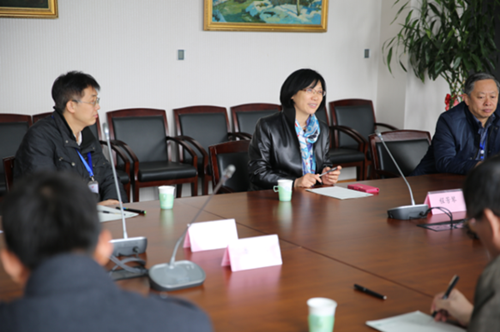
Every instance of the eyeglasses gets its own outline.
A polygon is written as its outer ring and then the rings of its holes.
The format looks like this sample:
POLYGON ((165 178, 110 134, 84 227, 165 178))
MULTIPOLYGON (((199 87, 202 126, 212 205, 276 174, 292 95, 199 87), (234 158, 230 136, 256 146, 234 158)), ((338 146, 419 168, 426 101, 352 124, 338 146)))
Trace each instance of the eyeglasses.
POLYGON ((303 91, 310 95, 315 94, 316 94, 320 95, 324 97, 326 95, 326 91, 322 90, 315 90, 311 88, 306 88, 301 90, 303 91))
POLYGON ((100 103, 100 99, 98 96, 95 101, 91 102, 84 101, 80 100, 72 100, 75 102, 82 103, 86 103, 91 105, 95 107, 96 105, 100 103))

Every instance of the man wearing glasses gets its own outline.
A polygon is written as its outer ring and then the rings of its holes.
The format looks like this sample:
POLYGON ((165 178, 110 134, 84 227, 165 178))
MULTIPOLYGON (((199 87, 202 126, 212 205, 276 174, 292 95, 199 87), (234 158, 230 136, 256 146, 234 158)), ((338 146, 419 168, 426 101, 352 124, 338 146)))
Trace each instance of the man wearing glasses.
POLYGON ((411 175, 418 175, 436 173, 444 173, 465 174, 483 160, 500 152, 500 112, 498 105, 499 83, 492 75, 484 73, 471 74, 464 84, 464 101, 452 109, 441 114, 438 120, 432 143, 423 159, 411 175))
POLYGON ((491 260, 482 273, 477 282, 473 305, 460 291, 454 289, 447 299, 442 299, 443 293, 437 294, 433 301, 431 308, 432 312, 437 311, 436 320, 445 321, 451 316, 467 327, 467 331, 500 331, 500 325, 500 190, 500 157, 496 156, 488 159, 470 172, 465 181, 463 190, 470 227, 478 236, 491 260))
MULTIPOLYGON (((103 154, 99 143, 90 130, 89 126, 94 125, 98 116, 99 104, 98 90, 100 86, 92 76, 81 72, 72 71, 58 77, 52 86, 52 97, 55 103, 53 114, 39 121, 31 127, 25 136, 16 154, 14 170, 14 179, 17 180, 30 173, 42 170, 70 170, 79 174, 83 178, 87 180, 90 190, 99 196, 100 204, 105 205, 118 204, 118 197, 114 183, 111 166, 103 154)), ((127 197, 122 187, 121 197, 127 197)))

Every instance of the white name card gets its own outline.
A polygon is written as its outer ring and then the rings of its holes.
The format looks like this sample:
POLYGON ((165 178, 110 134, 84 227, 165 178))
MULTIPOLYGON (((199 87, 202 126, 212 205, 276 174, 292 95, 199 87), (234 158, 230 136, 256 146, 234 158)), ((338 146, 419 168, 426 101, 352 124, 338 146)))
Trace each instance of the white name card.
MULTIPOLYGON (((461 212, 466 211, 466 207, 464 199, 462 189, 455 189, 453 190, 448 190, 428 192, 427 196, 424 202, 426 204, 430 207, 443 207, 447 209, 451 212, 461 212)), ((444 212, 438 209, 432 209, 430 214, 443 214, 444 212)))
POLYGON ((233 272, 244 270, 266 267, 278 265, 282 265, 282 260, 278 237, 275 233, 274 235, 269 235, 240 239, 230 243, 225 250, 221 266, 225 266, 230 265, 233 272))
POLYGON ((228 244, 238 239, 238 235, 234 218, 225 220, 214 221, 194 223, 190 226, 184 240, 184 248, 191 247, 191 251, 194 252, 208 250, 227 248, 228 244))

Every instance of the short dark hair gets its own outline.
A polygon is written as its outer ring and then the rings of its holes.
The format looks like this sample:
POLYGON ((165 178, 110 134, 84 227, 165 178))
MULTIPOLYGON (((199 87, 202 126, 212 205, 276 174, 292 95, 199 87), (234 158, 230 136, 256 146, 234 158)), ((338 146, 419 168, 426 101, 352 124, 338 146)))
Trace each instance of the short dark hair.
POLYGON ((487 80, 490 79, 494 81, 496 83, 497 89, 500 93, 500 84, 496 78, 492 75, 487 73, 477 73, 470 75, 467 79, 464 85, 464 93, 470 96, 470 95, 474 88, 475 82, 483 80, 487 80))
POLYGON ((65 172, 44 172, 30 175, 16 183, 13 189, 5 198, 2 205, 2 223, 7 248, 18 257, 25 266, 33 270, 45 260, 58 254, 79 251, 90 255, 94 252, 99 236, 101 228, 97 213, 97 201, 85 182, 79 177, 73 173, 65 172))
POLYGON ((55 103, 54 109, 62 114, 66 107, 68 101, 82 98, 84 93, 82 91, 91 86, 99 92, 100 87, 96 80, 91 75, 76 71, 71 71, 58 77, 55 81, 52 87, 52 97, 55 103))
POLYGON ((485 160, 485 161, 473 169, 467 176, 464 183, 463 191, 468 217, 477 219, 481 217, 486 208, 492 210, 495 214, 500 215, 500 156, 495 156, 485 160))
MULTIPOLYGON (((299 91, 304 89, 312 85, 315 86, 319 82, 321 82, 323 91, 326 91, 326 85, 325 81, 321 75, 317 72, 313 70, 309 69, 301 69, 294 72, 286 79, 281 88, 280 97, 280 101, 283 107, 290 108, 294 106, 294 102, 291 98, 299 91)), ((317 110, 325 108, 326 94, 317 110)))

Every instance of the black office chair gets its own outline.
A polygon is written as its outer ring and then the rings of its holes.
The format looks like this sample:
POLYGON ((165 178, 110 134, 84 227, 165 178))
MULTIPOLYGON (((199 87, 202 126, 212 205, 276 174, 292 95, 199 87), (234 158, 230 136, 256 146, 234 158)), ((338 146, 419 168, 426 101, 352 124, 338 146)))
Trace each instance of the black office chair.
MULTIPOLYGON (((32 118, 30 115, 12 114, 0 114, 0 159, 3 159, 7 157, 15 156, 24 136, 32 124, 32 118)), ((0 165, 0 197, 4 196, 8 190, 5 178, 5 171, 3 161, 0 165)))
MULTIPOLYGON (((111 148, 114 153, 117 176, 119 180, 122 184, 127 196, 129 202, 130 200, 131 176, 130 172, 131 168, 130 162, 124 151, 118 147, 112 144, 111 148), (117 161, 116 155, 122 160, 119 164, 117 161)), ((106 155, 109 150, 107 148, 107 142, 102 138, 101 134, 101 130, 100 121, 98 117, 95 124, 89 127, 94 137, 98 139, 106 155)), ((44 118, 49 116, 53 114, 53 112, 48 112, 46 113, 41 113, 33 115, 33 124, 44 118)))
POLYGON ((281 106, 276 104, 262 103, 251 103, 249 104, 245 104, 234 106, 230 108, 232 119, 233 127, 235 132, 239 133, 251 139, 252 136, 255 130, 255 126, 260 118, 271 115, 277 112, 281 111, 281 106))
POLYGON ((342 166, 343 168, 350 167, 356 167, 356 179, 359 181, 364 179, 364 172, 365 152, 366 146, 362 140, 357 135, 353 133, 347 128, 340 126, 334 127, 330 125, 328 114, 326 109, 318 109, 315 114, 318 119, 321 120, 330 126, 330 149, 327 156, 327 160, 334 166, 342 166), (335 138, 335 132, 334 128, 352 137, 358 144, 357 149, 345 148, 341 148, 337 147, 334 140, 335 138))
MULTIPOLYGON (((430 133, 426 131, 410 130, 395 130, 381 133, 383 139, 404 175, 407 176, 414 170, 427 151, 431 141, 430 133)), ((373 160, 374 173, 375 177, 380 178, 399 177, 400 175, 394 163, 387 152, 379 138, 376 134, 369 135, 370 149, 372 154, 373 160)))
POLYGON ((13 172, 14 166, 15 156, 11 156, 9 157, 3 158, 4 175, 5 175, 4 179, 6 188, 7 193, 8 192, 12 189, 13 183, 13 172))
MULTIPOLYGON (((244 135, 230 132, 229 122, 226 108, 214 106, 192 106, 173 110, 176 123, 177 137, 188 142, 196 153, 198 157, 198 173, 202 178, 202 191, 203 195, 208 195, 208 184, 212 179, 212 170, 209 163, 208 148, 209 146, 229 141, 237 138, 248 139, 244 135)), ((184 154, 183 148, 179 147, 180 161, 191 162, 190 157, 184 154)))
POLYGON ((139 189, 145 187, 168 185, 177 185, 177 197, 181 197, 182 191, 182 184, 187 183, 191 184, 192 195, 197 196, 198 177, 196 168, 197 158, 193 150, 183 141, 168 135, 168 127, 165 110, 142 108, 111 111, 107 113, 107 120, 112 143, 124 149, 133 161, 132 172, 133 176, 133 201, 139 201, 139 189), (191 163, 171 162, 171 141, 181 146, 192 156, 191 163))
POLYGON ((250 187, 250 183, 248 171, 248 161, 249 159, 248 152, 250 140, 241 140, 239 141, 231 141, 210 146, 209 149, 210 159, 213 172, 212 173, 213 183, 217 184, 220 180, 223 171, 230 165, 235 165, 235 172, 231 178, 226 181, 219 191, 219 193, 240 192, 248 191, 250 187))
POLYGON ((330 113, 334 130, 334 140, 336 143, 336 148, 341 148, 355 150, 359 150, 359 141, 352 136, 355 135, 365 143, 365 160, 364 165, 363 178, 367 177, 369 172, 369 168, 372 163, 372 159, 368 147, 368 136, 374 133, 376 129, 381 129, 378 127, 384 127, 390 130, 397 130, 397 128, 388 124, 376 122, 375 114, 372 101, 360 99, 346 99, 329 102, 330 113), (345 131, 350 130, 350 135, 345 131), (341 130, 342 127, 347 130, 341 130))

